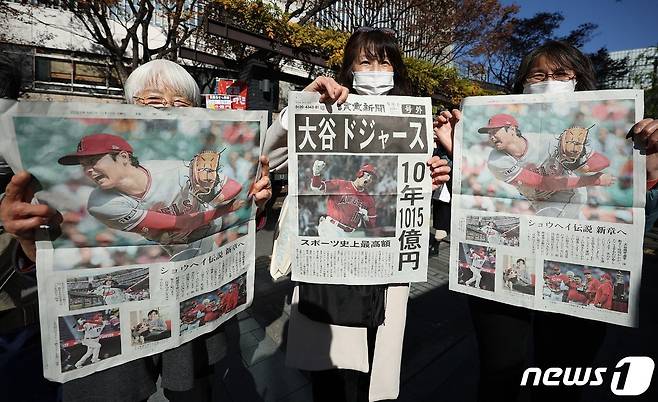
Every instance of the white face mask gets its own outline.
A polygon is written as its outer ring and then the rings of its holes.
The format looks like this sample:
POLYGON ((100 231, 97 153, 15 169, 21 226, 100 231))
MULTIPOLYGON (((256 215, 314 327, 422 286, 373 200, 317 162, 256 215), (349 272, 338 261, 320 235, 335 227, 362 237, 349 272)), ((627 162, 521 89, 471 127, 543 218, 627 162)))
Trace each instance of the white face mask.
POLYGON ((352 85, 355 91, 360 95, 384 95, 394 88, 394 72, 376 71, 365 71, 361 72, 353 72, 353 83, 352 85))
POLYGON ((523 94, 561 93, 575 92, 576 80, 574 79, 566 81, 549 80, 533 83, 525 84, 523 94))

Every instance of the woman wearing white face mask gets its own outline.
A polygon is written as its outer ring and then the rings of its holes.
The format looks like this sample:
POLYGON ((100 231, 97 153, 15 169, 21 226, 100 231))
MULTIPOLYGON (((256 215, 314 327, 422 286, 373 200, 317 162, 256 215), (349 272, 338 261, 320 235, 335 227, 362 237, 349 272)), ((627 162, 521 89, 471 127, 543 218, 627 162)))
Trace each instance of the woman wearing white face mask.
MULTIPOLYGON (((480 371, 479 400, 516 400, 521 390, 519 384, 524 370, 530 366, 545 367, 590 367, 606 336, 613 339, 620 332, 616 327, 603 323, 562 315, 533 311, 492 301, 471 297, 469 302, 479 348, 480 371), (585 334, 587 340, 579 344, 577 353, 559 341, 566 334, 585 334), (534 352, 534 361, 530 361, 528 353, 531 348, 534 352)), ((550 41, 528 53, 519 67, 513 93, 518 94, 524 93, 533 94, 596 90, 595 76, 590 59, 572 45, 558 41, 550 41)), ((644 119, 633 126, 630 134, 636 143, 647 147, 647 223, 650 219, 649 204, 653 200, 654 216, 658 189, 648 192, 655 185, 658 173, 658 120, 644 119)), ((435 139, 451 151, 455 125, 461 117, 460 110, 444 111, 435 120, 435 139)), ((582 387, 544 387, 532 396, 533 401, 579 400, 582 387)), ((632 342, 633 333, 626 331, 623 342, 632 342)))
MULTIPOLYGON (((401 356, 409 288, 407 284, 366 286, 322 285, 300 283, 295 289, 288 330, 287 365, 310 371, 314 401, 369 401, 398 398, 401 356)), ((348 94, 353 93, 364 95, 410 95, 411 91, 401 53, 392 31, 383 29, 365 27, 357 30, 349 39, 345 48, 342 68, 335 80, 329 77, 318 77, 303 90, 321 93, 320 102, 341 104, 346 101, 348 94)), ((270 156, 274 172, 285 171, 287 162, 286 134, 287 118, 284 110, 267 132, 263 153, 270 156)), ((447 181, 450 169, 445 160, 433 156, 428 162, 435 187, 447 181)), ((285 238, 286 219, 282 213, 279 238, 285 238)), ((283 256, 292 252, 282 245, 283 256)), ((277 259, 277 252, 273 252, 273 267, 277 259)))

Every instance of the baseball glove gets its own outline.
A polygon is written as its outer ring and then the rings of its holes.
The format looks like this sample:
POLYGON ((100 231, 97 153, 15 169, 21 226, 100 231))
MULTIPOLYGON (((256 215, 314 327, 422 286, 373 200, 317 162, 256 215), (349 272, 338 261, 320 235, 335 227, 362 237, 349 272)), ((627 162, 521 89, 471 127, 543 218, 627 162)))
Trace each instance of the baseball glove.
POLYGON ((223 184, 220 174, 222 167, 220 163, 221 152, 213 151, 202 151, 191 159, 189 167, 189 178, 190 190, 193 196, 203 203, 209 203, 221 192, 223 184))

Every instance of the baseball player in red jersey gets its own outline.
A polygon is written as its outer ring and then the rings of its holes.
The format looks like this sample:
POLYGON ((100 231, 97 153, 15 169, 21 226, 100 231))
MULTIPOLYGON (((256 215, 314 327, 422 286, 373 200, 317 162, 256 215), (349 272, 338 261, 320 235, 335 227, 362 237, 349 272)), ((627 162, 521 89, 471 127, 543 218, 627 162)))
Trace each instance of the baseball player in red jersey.
POLYGON ((238 305, 239 293, 239 286, 237 283, 233 283, 229 285, 228 289, 221 297, 221 301, 220 303, 223 314, 231 311, 238 305))
POLYGON ((569 288, 567 295, 567 301, 570 303, 576 303, 584 305, 588 304, 587 303, 587 299, 582 282, 582 278, 576 275, 566 284, 569 288))
POLYGON ((559 264, 550 262, 550 272, 545 276, 544 297, 550 300, 560 301, 564 301, 565 290, 569 290, 567 284, 571 278, 566 274, 561 273, 561 269, 559 264))
POLYGON ((132 146, 122 138, 116 135, 99 133, 86 136, 81 139, 76 152, 62 157, 57 161, 63 165, 81 165, 85 175, 98 186, 90 195, 87 208, 90 214, 106 225, 114 229, 139 233, 148 239, 164 244, 187 243, 218 231, 221 223, 220 217, 239 208, 244 204, 237 197, 242 188, 240 184, 220 173, 221 191, 211 202, 202 202, 194 194, 189 182, 190 170, 184 161, 171 160, 138 162, 134 155, 132 146), (214 225, 218 229, 192 234, 198 229, 205 227, 210 228, 214 225))
POLYGON ((596 296, 596 293, 600 284, 599 280, 598 280, 592 276, 591 270, 585 268, 584 273, 586 280, 586 294, 588 298, 588 304, 593 304, 596 296))
POLYGON ((324 161, 316 160, 312 167, 313 174, 311 182, 311 188, 329 195, 327 203, 327 215, 320 218, 318 226, 318 234, 322 237, 366 237, 366 230, 376 227, 376 208, 374 198, 367 192, 373 185, 377 175, 375 167, 370 164, 364 164, 358 171, 355 179, 351 181, 338 179, 324 180, 319 176, 326 166, 324 161))
POLYGON ((613 294, 613 288, 611 275, 605 272, 601 277, 600 285, 598 287, 595 296, 594 302, 593 302, 596 307, 612 310, 613 294))

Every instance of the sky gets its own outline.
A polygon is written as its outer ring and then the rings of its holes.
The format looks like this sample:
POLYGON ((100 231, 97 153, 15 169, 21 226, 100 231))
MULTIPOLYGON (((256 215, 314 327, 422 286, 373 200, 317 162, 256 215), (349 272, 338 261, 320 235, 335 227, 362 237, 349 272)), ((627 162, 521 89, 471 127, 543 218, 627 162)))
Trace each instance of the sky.
POLYGON ((610 51, 633 49, 658 45, 658 0, 499 0, 503 5, 515 4, 520 6, 519 16, 523 18, 531 17, 538 12, 561 12, 565 18, 558 33, 562 36, 586 21, 599 25, 591 39, 585 46, 583 50, 588 53, 593 52, 602 47, 606 47, 610 51))

